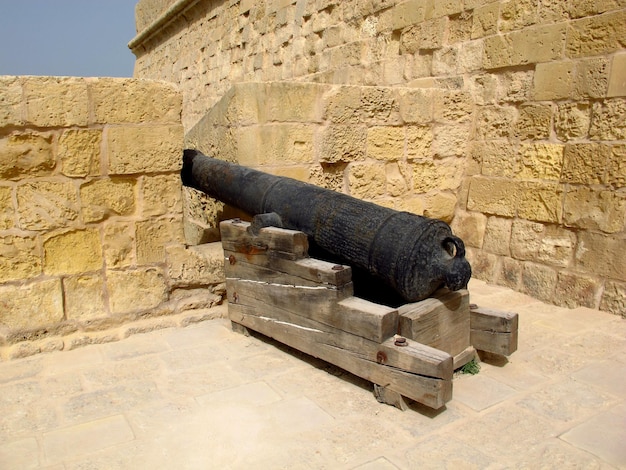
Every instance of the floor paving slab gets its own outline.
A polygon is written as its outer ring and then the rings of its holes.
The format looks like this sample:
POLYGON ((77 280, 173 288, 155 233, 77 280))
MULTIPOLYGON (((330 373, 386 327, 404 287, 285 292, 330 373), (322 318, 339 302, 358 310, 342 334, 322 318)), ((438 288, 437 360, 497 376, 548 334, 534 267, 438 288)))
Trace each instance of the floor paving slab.
POLYGON ((370 469, 461 468, 512 469, 559 468, 626 469, 626 320, 590 309, 571 310, 544 304, 523 294, 472 279, 469 286, 472 304, 520 313, 519 349, 508 360, 484 354, 479 375, 455 377, 453 399, 440 411, 412 403, 406 412, 376 402, 370 383, 326 363, 258 335, 246 336, 232 332, 228 320, 211 320, 179 328, 157 329, 112 343, 94 345, 0 363, 0 469, 96 470, 135 469, 370 469))

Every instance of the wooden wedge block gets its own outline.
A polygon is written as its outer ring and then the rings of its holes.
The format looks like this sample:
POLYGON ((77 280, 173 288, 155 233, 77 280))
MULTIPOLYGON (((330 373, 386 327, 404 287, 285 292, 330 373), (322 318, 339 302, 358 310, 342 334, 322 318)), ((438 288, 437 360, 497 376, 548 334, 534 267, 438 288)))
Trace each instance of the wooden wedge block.
POLYGON ((222 238, 222 244, 225 251, 237 252, 252 258, 256 255, 265 253, 269 251, 276 257, 282 257, 288 259, 297 259, 308 257, 308 237, 303 232, 272 227, 261 228, 259 235, 254 235, 247 231, 251 224, 247 222, 235 220, 228 220, 220 223, 220 230, 222 238))
POLYGON ((517 350, 518 338, 518 327, 519 321, 517 313, 499 311, 477 307, 470 310, 470 341, 473 347, 479 350, 501 355, 508 356, 517 350))
POLYGON ((399 334, 423 344, 442 350, 453 356, 462 353, 470 344, 469 294, 467 290, 452 291, 440 290, 432 297, 419 302, 403 305, 398 308, 399 316, 399 334))

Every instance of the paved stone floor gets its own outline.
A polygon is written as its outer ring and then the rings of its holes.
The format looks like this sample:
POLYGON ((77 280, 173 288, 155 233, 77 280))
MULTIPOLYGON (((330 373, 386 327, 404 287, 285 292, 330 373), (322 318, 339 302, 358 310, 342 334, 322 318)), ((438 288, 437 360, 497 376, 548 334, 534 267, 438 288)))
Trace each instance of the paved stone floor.
POLYGON ((481 306, 520 313, 520 346, 507 363, 483 362, 480 374, 456 376, 452 401, 438 413, 416 405, 404 412, 377 402, 368 383, 328 365, 267 340, 232 333, 226 320, 214 320, 178 329, 166 329, 135 335, 122 341, 0 363, 0 469, 240 469, 424 469, 507 468, 603 469, 626 468, 626 320, 586 308, 569 310, 547 305, 510 290, 473 280, 470 284, 471 301, 481 306))

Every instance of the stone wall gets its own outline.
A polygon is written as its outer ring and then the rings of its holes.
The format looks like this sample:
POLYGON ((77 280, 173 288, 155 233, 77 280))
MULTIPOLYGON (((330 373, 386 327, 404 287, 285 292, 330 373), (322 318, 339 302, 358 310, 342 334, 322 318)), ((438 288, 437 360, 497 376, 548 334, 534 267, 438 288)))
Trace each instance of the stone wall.
POLYGON ((133 79, 100 79, 0 76, 0 307, 0 357, 15 357, 53 349, 68 349, 91 342, 110 340, 148 326, 135 323, 123 331, 103 331, 139 319, 186 312, 186 320, 208 314, 195 308, 207 308, 221 301, 221 264, 224 256, 212 246, 186 248, 183 243, 182 218, 182 194, 179 174, 182 152, 181 97, 174 85, 133 79))
MULTIPOLYGON (((325 84, 455 91, 447 101, 437 102, 435 111, 462 109, 455 128, 432 126, 433 139, 449 140, 450 148, 463 152, 453 171, 462 171, 452 226, 465 239, 476 277, 520 290, 540 299, 571 307, 582 305, 622 314, 626 311, 626 261, 625 254, 626 181, 626 4, 622 1, 454 0, 282 0, 278 1, 140 0, 137 9, 138 35, 130 44, 137 57, 135 76, 167 80, 179 85, 183 94, 183 123, 188 131, 238 82, 311 82, 325 84)), ((407 134, 406 123, 400 121, 379 131, 390 141, 407 134)), ((351 180, 345 170, 360 159, 345 148, 343 181, 351 180)), ((381 171, 371 174, 371 189, 375 192, 386 177, 381 171)), ((337 100, 335 115, 350 109, 350 102, 337 100)), ((437 151, 432 149, 429 166, 441 164, 437 151)), ((368 130, 363 139, 379 138, 376 130, 368 130)), ((334 123, 323 116, 325 126, 334 123)))

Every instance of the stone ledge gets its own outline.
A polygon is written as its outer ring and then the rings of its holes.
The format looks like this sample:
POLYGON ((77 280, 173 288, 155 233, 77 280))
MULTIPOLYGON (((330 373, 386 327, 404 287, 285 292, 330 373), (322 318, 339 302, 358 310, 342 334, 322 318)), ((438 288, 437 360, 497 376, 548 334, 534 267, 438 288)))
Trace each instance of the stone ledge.
POLYGON ((121 324, 104 330, 90 331, 77 331, 71 334, 62 336, 51 336, 40 339, 20 342, 14 344, 0 345, 0 362, 26 357, 41 353, 65 350, 72 350, 90 344, 100 344, 118 341, 135 334, 144 333, 166 328, 182 328, 195 323, 222 318, 227 318, 227 303, 207 308, 185 310, 178 314, 139 319, 135 321, 121 324))

